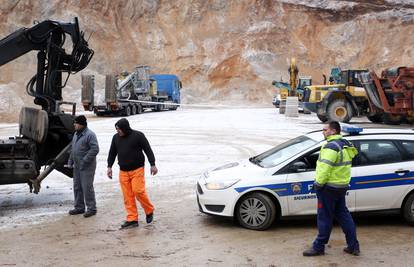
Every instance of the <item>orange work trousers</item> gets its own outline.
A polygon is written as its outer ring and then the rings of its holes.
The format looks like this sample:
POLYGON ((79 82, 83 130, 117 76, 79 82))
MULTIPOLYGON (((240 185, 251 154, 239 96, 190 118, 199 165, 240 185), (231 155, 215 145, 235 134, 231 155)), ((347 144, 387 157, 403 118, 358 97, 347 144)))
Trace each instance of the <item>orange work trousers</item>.
POLYGON ((146 192, 145 186, 144 167, 143 167, 130 171, 124 171, 120 170, 119 177, 120 183, 122 190, 124 199, 124 203, 127 214, 127 221, 138 221, 138 215, 136 203, 135 198, 139 201, 141 205, 144 210, 146 215, 150 214, 154 211, 154 207, 150 201, 146 192))

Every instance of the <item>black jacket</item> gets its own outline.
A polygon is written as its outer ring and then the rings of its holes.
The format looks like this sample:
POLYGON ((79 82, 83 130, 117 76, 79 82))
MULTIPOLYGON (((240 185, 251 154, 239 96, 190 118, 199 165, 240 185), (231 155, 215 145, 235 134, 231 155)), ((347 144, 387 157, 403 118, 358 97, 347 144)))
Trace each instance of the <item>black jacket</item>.
POLYGON ((130 171, 145 166, 145 158, 142 151, 144 151, 151 165, 151 166, 155 166, 155 158, 153 152, 147 139, 143 133, 139 131, 133 130, 129 127, 129 122, 125 119, 120 119, 115 125, 122 130, 125 135, 121 137, 119 134, 115 134, 113 137, 107 160, 108 167, 112 167, 115 160, 116 156, 118 156, 118 163, 122 171, 130 171))

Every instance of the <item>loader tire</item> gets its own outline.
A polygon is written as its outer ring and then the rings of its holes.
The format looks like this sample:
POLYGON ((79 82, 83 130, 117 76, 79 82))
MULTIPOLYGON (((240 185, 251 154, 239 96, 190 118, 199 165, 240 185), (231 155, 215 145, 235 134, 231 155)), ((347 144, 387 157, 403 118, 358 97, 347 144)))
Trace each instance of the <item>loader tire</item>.
POLYGON ((317 114, 318 119, 322 122, 324 123, 328 121, 328 119, 326 115, 317 114))
POLYGON ((397 125, 401 124, 402 118, 400 115, 396 115, 389 113, 384 113, 382 117, 384 123, 390 125, 397 125))
POLYGON ((374 114, 376 115, 367 116, 367 117, 371 122, 376 123, 381 123, 383 121, 382 114, 374 114))
POLYGON ((335 100, 328 106, 327 111, 327 116, 328 120, 332 121, 336 121, 346 123, 350 121, 353 115, 352 114, 352 109, 350 103, 343 99, 338 99, 336 100, 335 100))

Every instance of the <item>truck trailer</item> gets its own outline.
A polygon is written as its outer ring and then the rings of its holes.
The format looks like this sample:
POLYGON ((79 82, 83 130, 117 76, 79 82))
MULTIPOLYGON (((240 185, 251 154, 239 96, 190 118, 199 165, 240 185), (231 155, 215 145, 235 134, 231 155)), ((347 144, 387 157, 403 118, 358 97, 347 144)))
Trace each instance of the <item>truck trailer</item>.
POLYGON ((180 103, 180 90, 182 87, 182 83, 176 75, 166 74, 149 74, 150 70, 149 66, 137 66, 132 73, 123 72, 119 75, 106 75, 105 86, 105 103, 101 105, 94 105, 94 90, 95 84, 93 75, 82 75, 82 104, 85 110, 92 111, 98 116, 111 115, 115 115, 128 116, 142 113, 146 110, 160 111, 165 110, 176 110, 180 103))

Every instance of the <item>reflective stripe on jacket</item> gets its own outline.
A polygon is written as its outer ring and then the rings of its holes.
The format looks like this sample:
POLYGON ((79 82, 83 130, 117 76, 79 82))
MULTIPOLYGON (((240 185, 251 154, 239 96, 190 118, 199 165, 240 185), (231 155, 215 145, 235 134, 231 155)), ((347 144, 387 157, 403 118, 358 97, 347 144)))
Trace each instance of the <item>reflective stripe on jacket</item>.
POLYGON ((351 176, 351 172, 352 160, 358 153, 357 149, 348 141, 344 139, 341 135, 332 135, 327 137, 327 143, 321 147, 319 158, 317 162, 316 171, 316 183, 319 185, 323 185, 328 184, 332 186, 348 186, 351 176))

